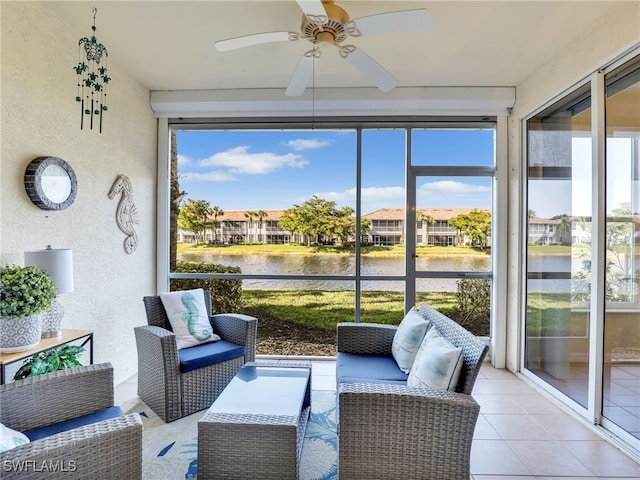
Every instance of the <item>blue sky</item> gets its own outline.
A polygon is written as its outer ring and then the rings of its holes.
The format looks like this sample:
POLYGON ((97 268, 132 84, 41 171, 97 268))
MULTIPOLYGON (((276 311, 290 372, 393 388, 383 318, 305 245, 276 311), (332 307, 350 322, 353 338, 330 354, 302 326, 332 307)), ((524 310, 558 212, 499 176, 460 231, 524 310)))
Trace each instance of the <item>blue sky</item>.
MULTIPOLYGON (((305 202, 314 195, 337 203, 338 207, 355 206, 356 168, 356 132, 352 130, 315 130, 234 131, 177 131, 180 188, 188 193, 185 198, 208 200, 212 206, 218 206, 224 210, 255 210, 286 209, 305 202)), ((362 212, 367 213, 384 207, 403 207, 405 198, 405 133, 401 130, 365 130, 363 134, 362 161, 362 212)), ((421 165, 493 165, 494 133, 490 130, 426 130, 413 133, 413 163, 421 165)), ((418 179, 418 207, 433 207, 489 208, 491 204, 491 181, 487 178, 451 177, 430 177, 418 179)))

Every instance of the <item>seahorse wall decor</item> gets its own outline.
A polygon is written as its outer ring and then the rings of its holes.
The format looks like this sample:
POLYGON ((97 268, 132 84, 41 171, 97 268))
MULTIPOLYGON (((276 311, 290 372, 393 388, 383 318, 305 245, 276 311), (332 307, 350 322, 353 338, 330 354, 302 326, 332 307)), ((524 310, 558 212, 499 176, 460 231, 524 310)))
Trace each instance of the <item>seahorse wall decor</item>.
POLYGON ((131 182, 127 176, 120 174, 116 178, 108 194, 109 199, 113 199, 118 193, 122 193, 116 212, 116 222, 120 230, 127 235, 123 243, 125 252, 129 254, 133 253, 136 249, 138 245, 138 237, 134 228, 134 225, 139 223, 138 218, 137 209, 134 203, 131 182))

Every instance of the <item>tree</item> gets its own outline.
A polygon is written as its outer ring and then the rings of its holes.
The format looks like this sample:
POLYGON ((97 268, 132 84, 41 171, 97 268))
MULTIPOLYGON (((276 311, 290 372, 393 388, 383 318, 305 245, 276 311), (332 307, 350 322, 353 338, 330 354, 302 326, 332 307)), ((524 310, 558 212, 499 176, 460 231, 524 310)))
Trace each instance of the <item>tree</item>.
POLYGON ((572 224, 571 216, 570 218, 567 214, 560 214, 562 215, 557 215, 551 218, 553 220, 560 220, 558 225, 559 237, 561 244, 569 244, 571 236, 570 236, 572 224))
MULTIPOLYGON (((344 232, 344 225, 340 228, 343 219, 347 212, 345 209, 337 210, 335 202, 322 199, 314 195, 310 200, 301 205, 296 205, 292 208, 285 210, 279 221, 279 225, 286 230, 292 233, 298 233, 304 236, 309 247, 312 240, 316 242, 320 241, 321 237, 329 237, 333 238, 338 237, 344 232)), ((349 216, 354 211, 350 208, 349 216)), ((355 222, 353 229, 355 232, 355 222)))
POLYGON ((259 221, 259 227, 262 228, 263 219, 267 217, 268 215, 269 214, 265 211, 263 210, 259 210, 255 212, 255 214, 259 221))
POLYGON ((434 218, 431 215, 425 214, 423 210, 417 210, 416 213, 416 221, 421 221, 425 222, 426 226, 426 236, 425 240, 428 246, 429 242, 429 227, 430 225, 434 225, 436 222, 434 218))
MULTIPOLYGON (((259 229, 260 233, 262 231, 263 223, 263 219, 267 217, 268 215, 269 214, 265 211, 261 209, 261 210, 256 211, 255 214, 258 219, 259 223, 259 229)), ((265 239, 261 240, 264 241, 264 240, 265 239)))
MULTIPOLYGON (((343 244, 347 242, 350 238, 355 238, 356 226, 356 220, 353 215, 354 211, 352 207, 344 207, 338 210, 334 210, 326 235, 332 238, 337 238, 343 244)), ((360 236, 365 235, 370 223, 368 219, 361 219, 361 223, 360 236)))
POLYGON ((252 220, 253 218, 257 216, 256 212, 254 211, 247 211, 243 214, 248 220, 246 228, 246 232, 247 232, 245 241, 249 241, 249 230, 251 226, 252 220))
POLYGON ((449 224, 470 239, 473 246, 477 246, 483 249, 486 248, 491 231, 491 214, 487 211, 474 209, 467 214, 461 214, 449 220, 449 224))
POLYGON ((218 206, 214 206, 212 209, 213 219, 214 237, 214 241, 217 241, 217 235, 216 230, 220 227, 221 223, 218 219, 218 217, 220 217, 224 216, 225 212, 218 206))
POLYGON ((177 255, 177 238, 178 220, 180 209, 180 203, 187 192, 180 191, 178 171, 178 156, 176 136, 175 130, 171 132, 170 187, 170 245, 169 268, 171 272, 175 270, 177 255))
POLYGON ((178 226, 183 229, 192 231, 196 237, 196 242, 199 235, 204 243, 204 236, 207 228, 212 228, 215 222, 210 219, 213 215, 213 210, 210 205, 209 201, 188 199, 186 203, 181 207, 178 219, 178 226))

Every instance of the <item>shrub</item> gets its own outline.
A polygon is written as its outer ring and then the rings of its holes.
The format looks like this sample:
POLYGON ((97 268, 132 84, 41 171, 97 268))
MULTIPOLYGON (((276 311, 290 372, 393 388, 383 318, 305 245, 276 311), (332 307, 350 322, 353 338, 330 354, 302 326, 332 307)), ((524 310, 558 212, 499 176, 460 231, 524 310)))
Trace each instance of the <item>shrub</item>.
POLYGON ((454 315, 457 322, 477 335, 489 335, 491 295, 491 282, 487 279, 462 279, 457 281, 457 290, 456 295, 457 303, 457 307, 454 315))
MULTIPOLYGON (((200 278, 196 279, 170 279, 170 290, 173 291, 201 288, 210 292, 211 296, 211 301, 212 313, 240 312, 242 309, 242 280, 238 279, 225 279, 200 278)), ((241 268, 200 262, 177 261, 174 273, 241 273, 241 268)))

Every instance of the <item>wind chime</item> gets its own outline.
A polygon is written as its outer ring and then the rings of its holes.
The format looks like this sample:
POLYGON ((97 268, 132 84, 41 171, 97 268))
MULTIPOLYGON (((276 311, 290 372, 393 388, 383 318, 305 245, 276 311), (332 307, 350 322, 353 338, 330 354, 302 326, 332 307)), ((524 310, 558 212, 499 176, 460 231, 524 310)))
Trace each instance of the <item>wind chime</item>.
POLYGON ((89 116, 90 128, 94 129, 94 117, 99 124, 99 130, 102 134, 103 114, 108 108, 106 104, 106 86, 111 79, 107 74, 107 68, 106 63, 108 55, 107 48, 96 40, 95 33, 96 29, 95 22, 97 8, 93 8, 93 22, 91 38, 84 37, 79 40, 79 53, 78 64, 74 69, 78 76, 76 101, 81 103, 81 129, 84 129, 85 116, 89 116))

